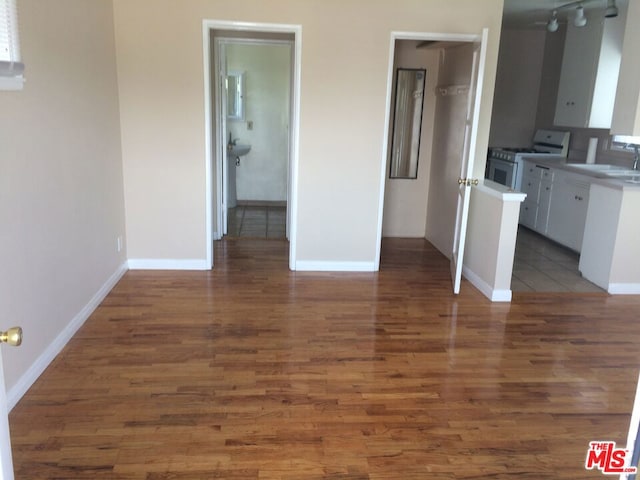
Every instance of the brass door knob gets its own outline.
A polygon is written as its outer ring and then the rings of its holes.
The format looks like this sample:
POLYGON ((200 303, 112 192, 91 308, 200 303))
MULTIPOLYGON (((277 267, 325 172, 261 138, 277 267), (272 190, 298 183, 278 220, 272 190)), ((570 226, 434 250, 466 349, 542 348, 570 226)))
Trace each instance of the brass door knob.
POLYGON ((473 185, 476 186, 479 184, 479 180, 477 179, 467 179, 459 178, 458 181, 458 185, 462 185, 471 186, 473 185))
POLYGON ((23 337, 22 327, 13 327, 4 332, 0 332, 0 343, 6 343, 12 346, 17 346, 21 345, 23 337))

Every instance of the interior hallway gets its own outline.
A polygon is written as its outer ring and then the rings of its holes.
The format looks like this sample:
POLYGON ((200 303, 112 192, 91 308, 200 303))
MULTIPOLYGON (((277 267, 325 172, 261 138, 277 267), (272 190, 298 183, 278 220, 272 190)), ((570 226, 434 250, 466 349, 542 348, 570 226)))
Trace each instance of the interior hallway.
POLYGON ((459 296, 451 295, 448 261, 424 240, 384 239, 381 271, 377 273, 306 273, 287 270, 288 242, 239 239, 217 242, 215 271, 129 271, 10 414, 16 478, 155 480, 164 479, 420 479, 443 480, 475 478, 557 480, 585 478, 584 463, 589 440, 604 439, 625 443, 640 362, 639 296, 610 296, 602 294, 515 294, 513 304, 492 304, 466 281, 459 296))

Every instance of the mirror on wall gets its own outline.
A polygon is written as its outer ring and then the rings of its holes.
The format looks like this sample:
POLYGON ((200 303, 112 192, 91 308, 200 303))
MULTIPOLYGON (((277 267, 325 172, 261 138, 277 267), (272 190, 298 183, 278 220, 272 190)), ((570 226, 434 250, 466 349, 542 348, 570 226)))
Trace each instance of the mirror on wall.
POLYGON ((396 72, 396 82, 390 165, 390 178, 413 179, 417 178, 418 163, 426 73, 426 69, 416 69, 398 68, 396 72))
POLYGON ((227 117, 231 120, 244 120, 244 73, 231 71, 227 75, 227 117))

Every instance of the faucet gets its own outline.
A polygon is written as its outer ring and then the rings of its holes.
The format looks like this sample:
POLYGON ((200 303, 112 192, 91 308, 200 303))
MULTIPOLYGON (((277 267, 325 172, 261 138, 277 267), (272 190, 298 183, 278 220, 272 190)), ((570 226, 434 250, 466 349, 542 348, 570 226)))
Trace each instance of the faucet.
POLYGON ((239 139, 238 138, 234 139, 232 137, 232 133, 230 130, 229 135, 228 145, 227 146, 228 150, 232 150, 232 149, 236 144, 239 139))

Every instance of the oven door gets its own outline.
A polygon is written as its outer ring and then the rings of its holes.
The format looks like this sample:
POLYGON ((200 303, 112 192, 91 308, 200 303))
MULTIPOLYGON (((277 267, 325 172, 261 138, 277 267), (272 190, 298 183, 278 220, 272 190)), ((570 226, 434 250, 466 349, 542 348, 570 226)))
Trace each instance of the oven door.
POLYGON ((495 182, 506 186, 515 190, 517 175, 517 163, 509 161, 493 158, 488 158, 487 165, 486 178, 495 182))

